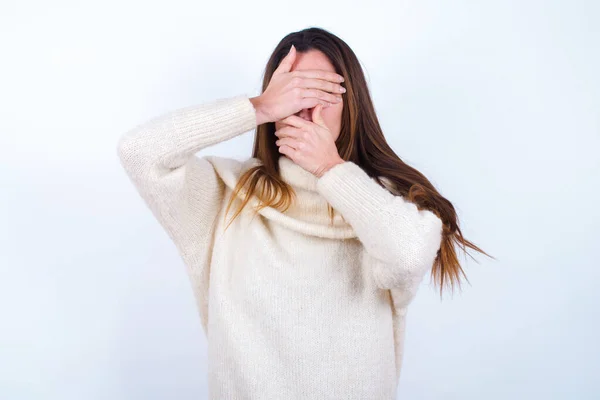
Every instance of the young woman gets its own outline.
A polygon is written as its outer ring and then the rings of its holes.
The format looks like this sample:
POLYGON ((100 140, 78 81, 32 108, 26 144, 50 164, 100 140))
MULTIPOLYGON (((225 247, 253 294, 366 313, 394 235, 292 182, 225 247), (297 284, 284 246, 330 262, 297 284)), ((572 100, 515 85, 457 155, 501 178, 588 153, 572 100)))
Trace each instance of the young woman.
POLYGON ((328 31, 314 27, 287 35, 278 45, 268 62, 260 96, 238 95, 176 110, 151 120, 122 135, 118 147, 121 163, 147 205, 175 244, 188 270, 208 344, 209 390, 210 399, 394 399, 401 369, 407 308, 429 270, 443 289, 444 283, 460 283, 461 268, 454 250, 454 243, 483 252, 462 236, 454 208, 420 172, 404 163, 385 141, 358 59, 345 42, 328 31), (256 128, 253 155, 244 161, 215 156, 195 157, 198 151, 256 128))

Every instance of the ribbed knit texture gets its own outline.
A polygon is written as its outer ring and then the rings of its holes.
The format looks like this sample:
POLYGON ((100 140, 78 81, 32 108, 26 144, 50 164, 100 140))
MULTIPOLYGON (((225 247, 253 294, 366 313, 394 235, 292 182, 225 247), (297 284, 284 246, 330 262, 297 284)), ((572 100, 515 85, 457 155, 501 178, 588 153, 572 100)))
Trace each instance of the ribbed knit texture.
MULTIPOLYGON (((383 188, 356 164, 348 161, 333 167, 319 179, 283 155, 279 160, 280 176, 296 191, 296 201, 285 213, 267 206, 256 214, 249 208, 258 204, 255 196, 240 216, 224 231, 233 211, 225 218, 224 209, 241 174, 261 161, 253 158, 241 161, 223 157, 194 155, 200 150, 256 128, 256 113, 246 94, 179 109, 152 119, 123 134, 118 143, 118 152, 122 165, 145 203, 175 244, 187 269, 208 343, 209 399, 394 399, 402 363, 407 309, 426 273, 432 266, 441 242, 441 220, 430 211, 419 211, 415 205, 383 188), (337 211, 334 222, 330 225, 328 202, 337 211)), ((242 200, 236 197, 233 210, 242 200)))

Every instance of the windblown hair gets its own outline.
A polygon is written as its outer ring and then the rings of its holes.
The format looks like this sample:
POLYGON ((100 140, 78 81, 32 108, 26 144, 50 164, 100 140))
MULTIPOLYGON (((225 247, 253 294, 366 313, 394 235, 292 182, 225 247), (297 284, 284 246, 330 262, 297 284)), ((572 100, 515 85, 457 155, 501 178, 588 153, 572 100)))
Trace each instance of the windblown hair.
MULTIPOLYGON (((266 66, 262 87, 262 92, 266 90, 274 72, 293 44, 299 54, 316 49, 325 54, 334 66, 336 73, 345 77, 344 85, 346 89, 341 120, 341 128, 336 144, 339 154, 343 160, 354 162, 383 187, 415 204, 419 210, 426 209, 436 214, 443 222, 442 243, 432 267, 431 274, 440 291, 441 297, 444 286, 450 283, 454 291, 454 283, 461 284, 461 275, 468 281, 458 259, 454 244, 461 246, 466 255, 467 247, 493 258, 474 244, 463 237, 455 210, 451 202, 442 196, 422 173, 403 162, 387 143, 378 120, 362 68, 355 54, 343 40, 323 28, 311 27, 286 35, 277 45, 266 66), (393 185, 393 191, 382 182, 381 177, 387 178, 393 185)), ((284 211, 292 204, 295 194, 292 188, 280 178, 278 160, 281 155, 276 144, 275 122, 257 125, 252 156, 260 160, 261 164, 250 168, 242 174, 229 201, 225 215, 226 217, 238 193, 243 193, 243 200, 232 217, 231 222, 240 214, 253 194, 260 200, 256 211, 268 206, 284 211)), ((330 216, 333 220, 335 210, 329 205, 330 216)))

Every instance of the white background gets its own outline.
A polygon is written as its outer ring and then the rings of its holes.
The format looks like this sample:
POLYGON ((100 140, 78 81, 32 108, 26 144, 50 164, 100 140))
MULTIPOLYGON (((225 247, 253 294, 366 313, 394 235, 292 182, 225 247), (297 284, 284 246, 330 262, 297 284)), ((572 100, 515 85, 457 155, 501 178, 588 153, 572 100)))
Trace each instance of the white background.
MULTIPOLYGON (((202 399, 206 397, 206 344, 184 266, 175 248, 133 188, 118 162, 116 146, 119 135, 137 124, 171 109, 238 94, 259 95, 263 70, 271 51, 285 34, 314 25, 330 30, 348 43, 362 62, 384 132, 398 156, 424 173, 456 207, 464 235, 498 260, 472 253, 478 263, 458 252, 471 283, 442 299, 427 277, 409 311, 403 368, 398 399, 600 399, 599 257, 600 239, 600 66, 599 3, 591 1, 368 1, 307 1, 303 2, 107 1, 91 3, 58 1, 2 2, 0 13, 0 399, 202 399)), ((238 158, 250 156, 253 132, 203 151, 238 158)))

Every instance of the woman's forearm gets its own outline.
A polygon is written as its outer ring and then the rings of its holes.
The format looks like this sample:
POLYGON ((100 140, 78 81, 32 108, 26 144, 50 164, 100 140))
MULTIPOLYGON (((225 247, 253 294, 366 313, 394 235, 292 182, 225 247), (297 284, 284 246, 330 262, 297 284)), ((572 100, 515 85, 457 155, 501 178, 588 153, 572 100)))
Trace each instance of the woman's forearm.
POLYGON ((394 195, 380 185, 355 163, 348 161, 330 168, 318 181, 317 188, 326 199, 353 227, 358 237, 364 245, 369 257, 378 261, 378 267, 374 270, 379 286, 390 287, 398 286, 416 276, 422 276, 422 271, 431 267, 441 243, 442 222, 435 214, 428 210, 419 210, 417 206, 401 196, 394 195))
POLYGON ((128 172, 134 173, 134 170, 153 168, 160 169, 174 169, 184 164, 188 158, 204 148, 232 138, 255 128, 257 124, 257 115, 253 105, 245 94, 233 97, 222 98, 201 104, 178 109, 154 118, 133 128, 121 136, 118 142, 118 152, 123 165, 128 172))

